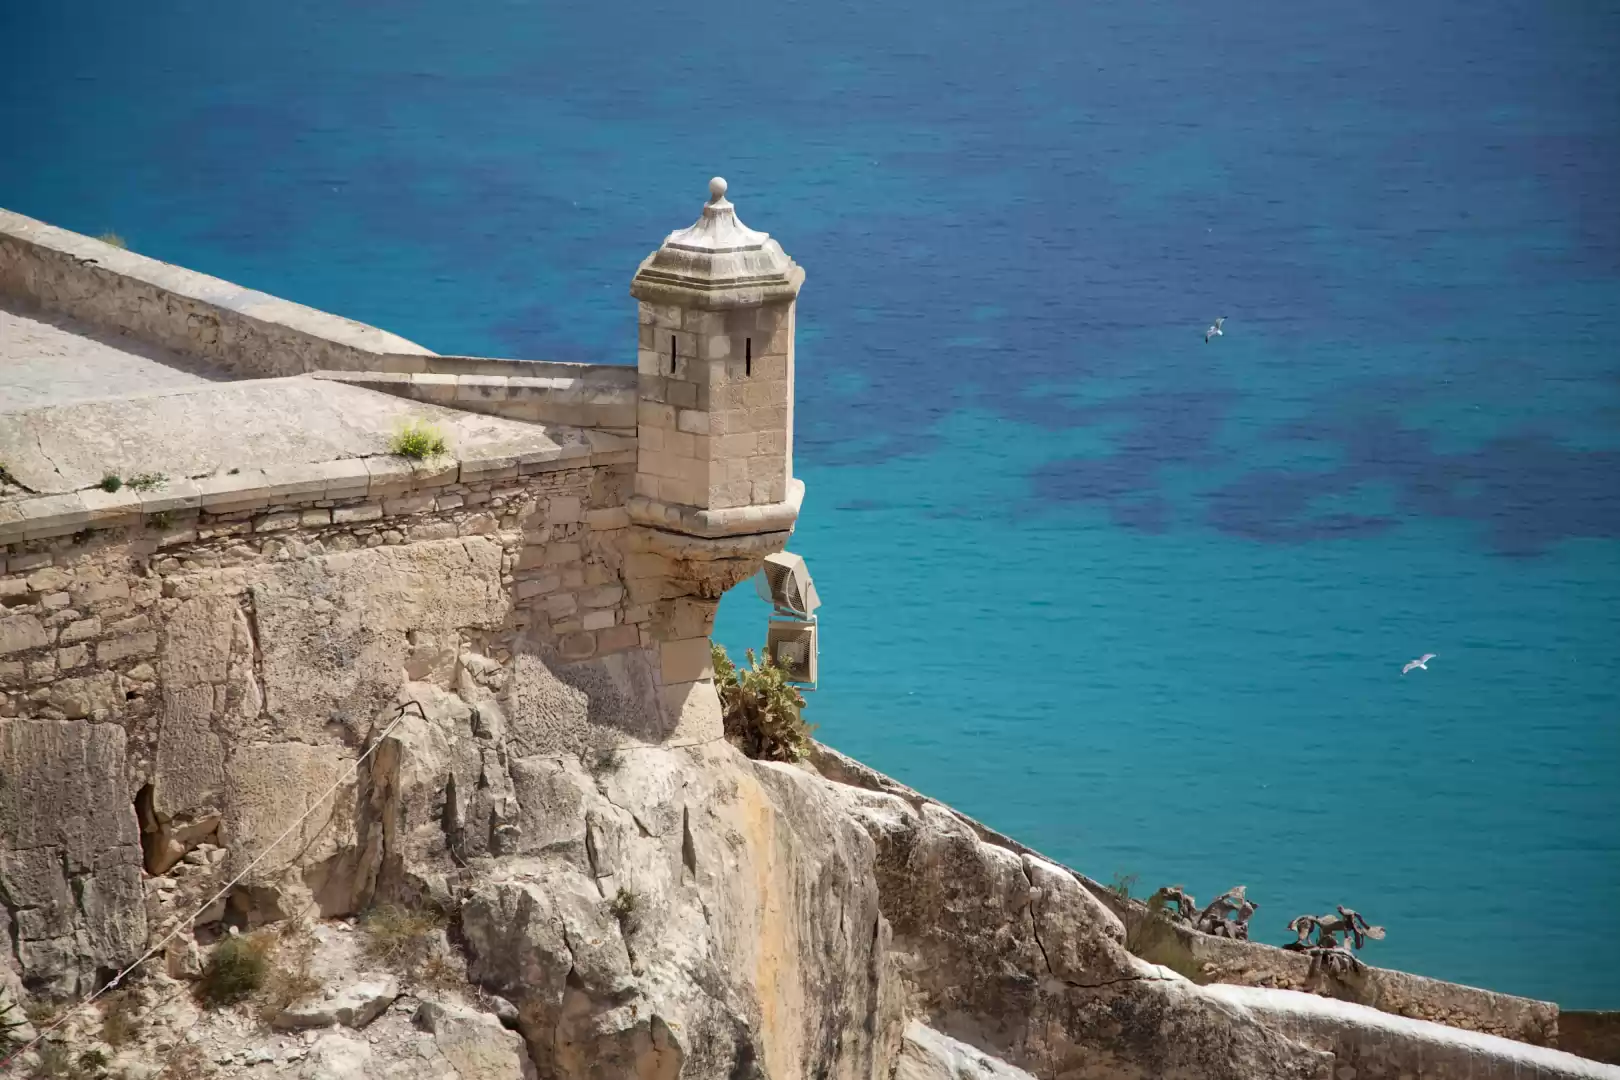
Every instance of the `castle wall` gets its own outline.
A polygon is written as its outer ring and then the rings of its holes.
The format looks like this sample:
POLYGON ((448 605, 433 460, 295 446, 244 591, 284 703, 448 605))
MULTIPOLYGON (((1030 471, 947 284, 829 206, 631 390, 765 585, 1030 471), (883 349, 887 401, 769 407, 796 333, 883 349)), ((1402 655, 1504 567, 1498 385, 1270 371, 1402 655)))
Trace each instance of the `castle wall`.
POLYGON ((156 260, 8 211, 0 210, 0 291, 43 309, 74 316, 102 329, 128 333, 143 341, 205 361, 245 378, 289 376, 323 369, 364 370, 385 354, 427 354, 423 348, 395 334, 156 260))
MULTIPOLYGON (((643 550, 623 508, 633 468, 624 450, 591 458, 489 467, 413 465, 392 458, 333 463, 301 492, 263 486, 233 491, 233 502, 198 505, 195 491, 170 494, 175 508, 123 503, 126 517, 12 532, 0 556, 0 941, 9 941, 25 981, 62 996, 82 991, 144 948, 148 936, 197 898, 174 883, 194 871, 187 853, 217 849, 219 875, 243 870, 307 809, 317 807, 299 831, 242 883, 237 908, 265 919, 312 907, 326 915, 354 910, 373 898, 386 853, 377 822, 369 819, 368 773, 343 776, 403 700, 418 700, 433 716, 500 733, 526 753, 589 756, 617 746, 697 744, 721 736, 705 637, 715 606, 669 578, 669 558, 643 550)), ((474 761, 457 803, 476 822, 464 841, 471 856, 499 846, 499 797, 483 791, 474 761)))

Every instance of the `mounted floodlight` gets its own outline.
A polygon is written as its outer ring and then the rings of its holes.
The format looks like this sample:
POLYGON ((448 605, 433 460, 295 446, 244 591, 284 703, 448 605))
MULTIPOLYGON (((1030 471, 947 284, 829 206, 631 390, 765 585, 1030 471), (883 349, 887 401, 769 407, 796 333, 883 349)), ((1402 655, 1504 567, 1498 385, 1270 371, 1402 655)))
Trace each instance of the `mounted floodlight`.
POLYGON ((820 602, 803 558, 787 551, 767 556, 761 569, 755 576, 756 589, 761 598, 772 605, 781 614, 791 615, 801 619, 810 619, 820 602))
POLYGON ((818 631, 816 621, 812 618, 807 621, 792 619, 773 619, 769 622, 766 651, 772 662, 784 672, 787 681, 809 690, 815 690, 818 674, 818 631))

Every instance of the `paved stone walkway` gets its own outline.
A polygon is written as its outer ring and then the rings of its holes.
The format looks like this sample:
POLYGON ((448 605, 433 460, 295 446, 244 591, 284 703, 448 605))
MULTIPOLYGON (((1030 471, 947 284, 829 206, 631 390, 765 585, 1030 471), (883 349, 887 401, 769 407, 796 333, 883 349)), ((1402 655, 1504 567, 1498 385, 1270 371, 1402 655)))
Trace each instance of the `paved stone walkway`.
POLYGON ((197 362, 130 339, 99 332, 66 317, 16 310, 0 302, 0 414, 79 401, 108 399, 192 387, 231 378, 197 362))

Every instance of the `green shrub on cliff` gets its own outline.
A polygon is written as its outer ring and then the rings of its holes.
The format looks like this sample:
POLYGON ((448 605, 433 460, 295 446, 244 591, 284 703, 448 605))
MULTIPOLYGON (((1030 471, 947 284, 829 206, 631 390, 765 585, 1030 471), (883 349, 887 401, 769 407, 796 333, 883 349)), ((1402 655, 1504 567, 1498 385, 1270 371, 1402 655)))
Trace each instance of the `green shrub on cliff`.
POLYGON ((786 673, 772 662, 769 655, 757 660, 753 649, 747 650, 748 668, 739 668, 729 658, 722 646, 714 644, 712 654, 716 689, 722 706, 725 736, 750 757, 763 760, 798 761, 809 752, 813 727, 802 720, 801 713, 806 703, 799 691, 787 682, 786 673))
POLYGON ((383 905, 369 911, 360 922, 362 952, 368 958, 394 971, 408 980, 414 980, 422 967, 435 953, 446 920, 436 912, 428 910, 415 910, 395 905, 383 905))
POLYGON ((252 995, 263 983, 269 968, 268 955, 272 942, 265 934, 228 936, 213 948, 196 989, 197 996, 205 1006, 217 1008, 237 1003, 252 995))

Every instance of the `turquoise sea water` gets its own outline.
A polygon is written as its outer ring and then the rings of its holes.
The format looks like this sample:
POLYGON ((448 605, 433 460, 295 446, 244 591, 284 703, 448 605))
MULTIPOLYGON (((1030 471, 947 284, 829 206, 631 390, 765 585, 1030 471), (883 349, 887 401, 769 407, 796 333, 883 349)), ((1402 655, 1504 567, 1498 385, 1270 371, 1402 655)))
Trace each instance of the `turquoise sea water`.
MULTIPOLYGON (((137 250, 389 328, 441 351, 630 363, 635 332, 628 276, 665 233, 695 219, 710 174, 726 175, 743 221, 774 234, 809 273, 800 304, 798 471, 810 489, 797 539, 824 596, 822 682, 811 711, 828 742, 1100 878, 1134 872, 1143 888, 1180 881, 1202 899, 1241 882, 1260 903, 1255 936, 1282 942, 1289 917, 1347 903, 1390 929, 1369 961, 1582 1006, 1620 1008, 1620 941, 1603 922, 1620 885, 1620 91, 1620 12, 1613 4, 1338 5, 1247 0, 1218 9, 1172 0, 1111 8, 1042 3, 639 4, 624 10, 444 2, 118 6, 111 2, 0 7, 0 204, 83 232, 119 231, 137 250), (1399 676, 1401 662, 1432 650, 1432 670, 1399 676), (1228 336, 1205 346, 1202 328, 1226 314, 1228 336)), ((725 601, 718 635, 736 651, 759 638, 765 611, 746 593, 725 601)))

